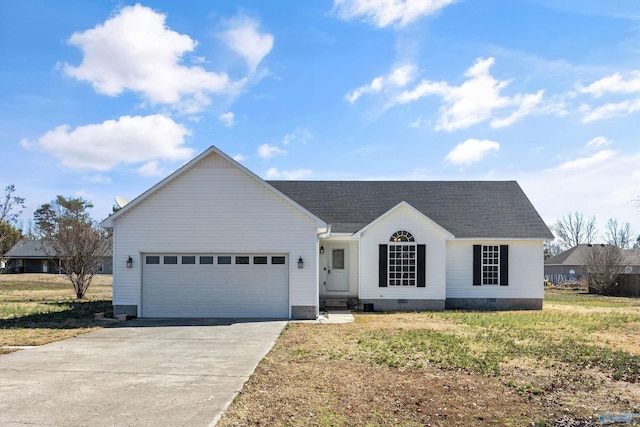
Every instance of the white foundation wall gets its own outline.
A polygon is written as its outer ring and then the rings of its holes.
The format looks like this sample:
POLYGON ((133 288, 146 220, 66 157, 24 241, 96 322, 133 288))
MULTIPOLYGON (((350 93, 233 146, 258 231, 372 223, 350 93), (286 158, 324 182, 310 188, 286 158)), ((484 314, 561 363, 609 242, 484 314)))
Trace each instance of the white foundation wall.
POLYGON ((430 220, 405 206, 401 206, 396 210, 373 225, 362 233, 360 243, 360 276, 359 299, 414 299, 445 300, 446 262, 446 253, 445 232, 438 226, 430 220), (417 244, 426 244, 426 287, 405 287, 399 286, 379 287, 378 262, 380 244, 388 244, 393 233, 400 230, 406 230, 413 235, 417 244))
POLYGON ((289 261, 289 305, 317 306, 318 297, 316 224, 314 220, 217 154, 213 153, 194 166, 114 221, 113 251, 114 305, 140 305, 141 273, 142 254, 147 253, 209 253, 225 254, 244 253, 287 254, 289 261), (134 268, 126 268, 126 260, 131 255, 134 268), (305 267, 299 270, 297 262, 301 256, 305 267))
POLYGON ((544 275, 543 241, 535 240, 499 240, 453 240, 447 241, 446 249, 447 253, 447 275, 446 294, 447 298, 534 298, 541 299, 544 295, 543 279, 544 275), (482 286, 473 286, 473 248, 474 244, 485 245, 509 245, 509 286, 486 285, 482 286))

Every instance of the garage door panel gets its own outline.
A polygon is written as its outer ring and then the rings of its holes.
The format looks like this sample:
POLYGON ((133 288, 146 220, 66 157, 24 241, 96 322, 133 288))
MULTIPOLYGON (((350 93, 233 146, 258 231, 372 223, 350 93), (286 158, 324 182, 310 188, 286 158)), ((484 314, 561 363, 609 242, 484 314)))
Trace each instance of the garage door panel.
MULTIPOLYGON (((217 264, 217 255, 206 254, 214 257, 214 264, 198 264, 199 255, 195 255, 195 264, 180 264, 182 255, 177 256, 178 264, 163 264, 165 254, 152 254, 159 257, 159 264, 144 264, 143 277, 143 298, 142 317, 259 317, 282 318, 288 317, 288 262, 284 264, 253 264, 255 254, 248 254, 251 264, 217 264)), ((271 257, 283 255, 260 254, 261 258, 265 256, 271 261, 271 257)), ((235 254, 230 259, 235 262, 235 254)))

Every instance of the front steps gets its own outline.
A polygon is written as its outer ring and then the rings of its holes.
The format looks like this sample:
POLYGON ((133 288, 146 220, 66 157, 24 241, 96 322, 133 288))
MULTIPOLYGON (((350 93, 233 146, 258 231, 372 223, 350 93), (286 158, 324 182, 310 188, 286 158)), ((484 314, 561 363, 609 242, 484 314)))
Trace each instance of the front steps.
POLYGON ((358 307, 358 298, 354 297, 346 297, 324 296, 320 296, 320 311, 335 310, 349 310, 354 309, 358 307))

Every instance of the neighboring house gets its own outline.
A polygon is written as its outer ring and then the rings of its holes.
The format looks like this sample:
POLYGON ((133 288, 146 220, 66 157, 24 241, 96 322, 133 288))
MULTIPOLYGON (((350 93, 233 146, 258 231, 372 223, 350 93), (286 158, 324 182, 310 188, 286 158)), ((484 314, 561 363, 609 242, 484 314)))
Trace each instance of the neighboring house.
MULTIPOLYGON (((9 250, 5 255, 8 260, 7 267, 11 272, 24 273, 58 273, 61 269, 60 259, 55 254, 55 252, 46 241, 25 239, 20 241, 9 250)), ((112 274, 112 262, 110 254, 106 254, 102 259, 102 265, 101 274, 112 274)))
POLYGON ((21 273, 57 273, 60 269, 59 259, 51 256, 52 250, 47 243, 39 240, 24 239, 15 244, 4 256, 9 259, 7 267, 9 271, 21 273))
POLYGON ((356 301, 362 310, 442 310, 446 308, 504 309, 541 309, 543 297, 543 241, 554 238, 516 182, 372 182, 265 181, 213 146, 100 223, 113 231, 114 271, 113 294, 114 313, 146 317, 251 317, 313 319, 319 314, 321 302, 335 298, 356 301))
MULTIPOLYGON (((570 282, 578 282, 586 279, 585 272, 584 261, 588 253, 593 247, 604 246, 603 244, 580 244, 559 254, 549 258, 544 261, 544 273, 545 279, 555 284, 560 284, 570 282)), ((624 249, 622 253, 624 258, 624 264, 621 268, 624 274, 640 274, 640 250, 634 249, 624 249)))

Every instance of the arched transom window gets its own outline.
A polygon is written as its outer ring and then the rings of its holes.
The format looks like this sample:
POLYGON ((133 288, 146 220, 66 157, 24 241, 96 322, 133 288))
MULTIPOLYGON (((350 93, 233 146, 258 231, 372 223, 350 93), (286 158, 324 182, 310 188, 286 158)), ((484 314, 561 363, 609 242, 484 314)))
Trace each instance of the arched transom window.
POLYGON ((401 230, 394 233, 393 234, 390 239, 390 242, 415 242, 415 240, 413 236, 410 232, 403 230, 401 230))
POLYGON ((406 230, 401 230, 396 232, 391 236, 390 241, 391 242, 388 246, 388 282, 389 286, 416 286, 416 246, 414 236, 406 230))

